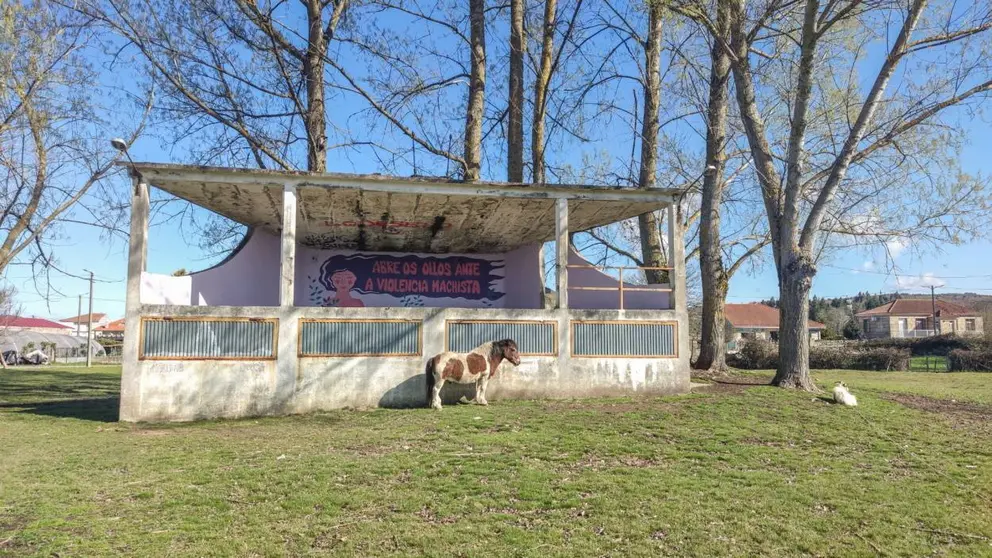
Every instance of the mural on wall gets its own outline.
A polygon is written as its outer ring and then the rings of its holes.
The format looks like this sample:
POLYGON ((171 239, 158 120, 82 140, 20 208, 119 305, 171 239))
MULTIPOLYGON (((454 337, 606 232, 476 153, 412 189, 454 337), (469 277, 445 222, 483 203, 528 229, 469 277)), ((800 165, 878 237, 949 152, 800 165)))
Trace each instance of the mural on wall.
POLYGON ((504 280, 504 261, 466 256, 435 256, 372 254, 335 254, 326 257, 320 265, 318 273, 310 276, 310 303, 316 306, 333 307, 385 307, 392 306, 421 307, 426 306, 439 307, 455 305, 469 307, 493 307, 505 295, 504 280))

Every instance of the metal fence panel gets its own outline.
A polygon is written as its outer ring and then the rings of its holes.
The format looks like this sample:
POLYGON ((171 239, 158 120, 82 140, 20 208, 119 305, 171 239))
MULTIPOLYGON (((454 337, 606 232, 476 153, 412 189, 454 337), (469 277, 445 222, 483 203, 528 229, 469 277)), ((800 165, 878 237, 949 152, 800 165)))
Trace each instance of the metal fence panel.
POLYGON ((277 320, 227 319, 222 320, 209 318, 191 319, 146 319, 142 320, 142 332, 141 359, 216 359, 239 360, 274 359, 276 355, 276 342, 277 320))
POLYGON ((509 321, 447 321, 447 350, 458 352, 467 352, 484 343, 504 339, 513 339, 517 344, 519 353, 526 356, 553 356, 557 354, 557 322, 509 321))
POLYGON ((677 357, 676 324, 671 322, 587 322, 573 321, 572 355, 576 356, 595 357, 677 357))
POLYGON ((421 356, 421 322, 401 320, 388 321, 376 320, 302 320, 301 325, 299 356, 421 356))

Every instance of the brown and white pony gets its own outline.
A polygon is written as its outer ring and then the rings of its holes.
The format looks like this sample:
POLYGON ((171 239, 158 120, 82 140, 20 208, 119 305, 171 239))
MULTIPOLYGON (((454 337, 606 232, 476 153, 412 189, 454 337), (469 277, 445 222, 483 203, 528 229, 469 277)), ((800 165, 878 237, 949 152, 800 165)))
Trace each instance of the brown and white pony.
POLYGON ((504 359, 509 361, 515 366, 520 365, 520 357, 516 342, 510 339, 505 339, 499 341, 487 342, 466 353, 444 352, 433 357, 427 361, 426 370, 428 393, 431 407, 438 410, 442 408, 440 392, 446 381, 463 384, 476 383, 477 387, 475 402, 487 406, 486 391, 488 382, 504 359))

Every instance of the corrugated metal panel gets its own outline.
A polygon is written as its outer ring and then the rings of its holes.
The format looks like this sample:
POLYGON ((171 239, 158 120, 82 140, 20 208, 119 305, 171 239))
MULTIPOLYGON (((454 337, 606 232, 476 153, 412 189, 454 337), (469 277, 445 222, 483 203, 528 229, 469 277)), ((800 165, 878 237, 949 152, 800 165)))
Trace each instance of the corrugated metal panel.
POLYGON ((252 320, 182 319, 160 320, 146 318, 142 322, 142 358, 147 359, 271 359, 276 357, 275 347, 277 320, 252 320))
POLYGON ((572 354, 576 356, 661 357, 676 357, 676 328, 674 323, 644 322, 572 322, 573 333, 572 346, 572 354))
POLYGON ((300 345, 299 352, 300 356, 417 356, 421 354, 420 330, 421 321, 385 321, 363 320, 331 321, 303 320, 301 324, 300 345))
POLYGON ((519 352, 524 355, 557 355, 557 338, 556 334, 557 322, 497 321, 447 321, 447 335, 448 350, 465 353, 486 342, 505 339, 512 339, 517 342, 519 352))

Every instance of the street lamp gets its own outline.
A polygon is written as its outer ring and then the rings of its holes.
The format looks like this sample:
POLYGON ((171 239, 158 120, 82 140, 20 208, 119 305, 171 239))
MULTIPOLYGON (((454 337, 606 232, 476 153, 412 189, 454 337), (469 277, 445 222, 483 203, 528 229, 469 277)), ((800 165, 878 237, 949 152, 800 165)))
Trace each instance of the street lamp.
MULTIPOLYGON (((138 177, 139 181, 143 179, 142 174, 136 168, 133 160, 130 156, 127 142, 123 139, 118 137, 110 139, 111 146, 124 154, 127 158, 130 164, 132 176, 138 177)), ((138 195, 137 183, 135 186, 135 195, 138 195)))

